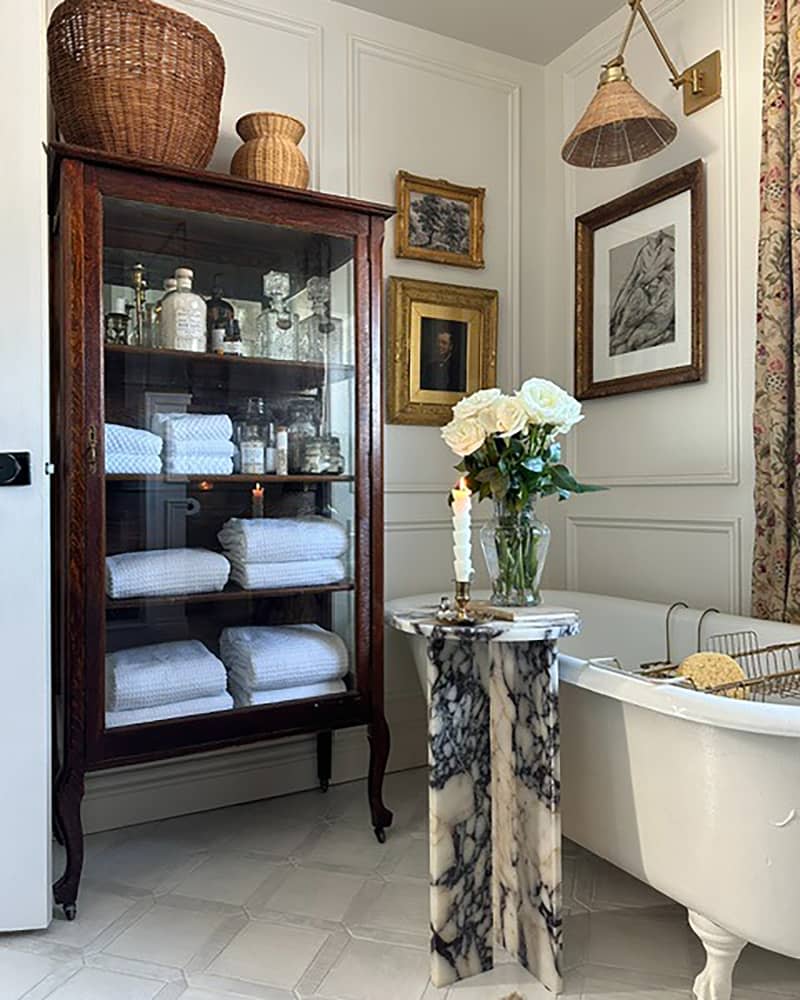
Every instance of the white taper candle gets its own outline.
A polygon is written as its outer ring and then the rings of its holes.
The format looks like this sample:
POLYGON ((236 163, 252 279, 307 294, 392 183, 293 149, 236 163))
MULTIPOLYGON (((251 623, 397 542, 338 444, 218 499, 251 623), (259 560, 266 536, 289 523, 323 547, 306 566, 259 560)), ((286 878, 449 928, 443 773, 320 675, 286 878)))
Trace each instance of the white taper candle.
POLYGON ((466 484, 464 477, 452 490, 452 510, 454 545, 454 564, 455 578, 457 582, 469 582, 473 571, 471 555, 471 513, 472 495, 466 484))

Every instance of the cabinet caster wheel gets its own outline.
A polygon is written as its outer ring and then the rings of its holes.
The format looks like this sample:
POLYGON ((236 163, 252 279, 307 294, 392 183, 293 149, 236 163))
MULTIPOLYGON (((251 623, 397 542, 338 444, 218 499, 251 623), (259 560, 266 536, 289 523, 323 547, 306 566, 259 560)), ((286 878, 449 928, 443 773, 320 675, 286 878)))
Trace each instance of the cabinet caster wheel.
POLYGON ((77 907, 75 903, 71 903, 69 904, 64 904, 62 908, 66 920, 70 922, 75 920, 77 915, 77 907))
POLYGON ((323 793, 327 793, 329 789, 329 780, 325 779, 320 781, 319 789, 323 793))
POLYGON ((377 841, 381 844, 385 844, 386 840, 386 833, 384 827, 375 827, 374 830, 377 841))

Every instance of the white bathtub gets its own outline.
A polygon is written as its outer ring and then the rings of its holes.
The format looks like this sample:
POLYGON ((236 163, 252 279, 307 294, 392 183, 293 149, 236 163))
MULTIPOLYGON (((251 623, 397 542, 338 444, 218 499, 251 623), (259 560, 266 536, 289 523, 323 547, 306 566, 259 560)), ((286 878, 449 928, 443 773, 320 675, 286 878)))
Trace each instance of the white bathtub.
MULTIPOLYGON (((583 622, 581 636, 561 641, 562 797, 564 835, 649 884, 689 909, 690 923, 705 945, 709 962, 694 984, 700 1000, 729 1000, 733 967, 746 941, 800 959, 800 706, 737 701, 649 683, 637 678, 587 665, 585 658, 616 657, 628 670, 664 657, 666 606, 581 593, 547 592, 545 603, 579 609, 583 622)), ((704 619, 702 636, 753 629, 763 644, 800 641, 800 627, 713 613, 704 619)), ((679 659, 696 650, 699 611, 677 610, 671 618, 672 659, 679 659)), ((411 639, 421 681, 426 671, 424 640, 411 639)), ((396 604, 436 603, 439 595, 426 595, 396 604)))

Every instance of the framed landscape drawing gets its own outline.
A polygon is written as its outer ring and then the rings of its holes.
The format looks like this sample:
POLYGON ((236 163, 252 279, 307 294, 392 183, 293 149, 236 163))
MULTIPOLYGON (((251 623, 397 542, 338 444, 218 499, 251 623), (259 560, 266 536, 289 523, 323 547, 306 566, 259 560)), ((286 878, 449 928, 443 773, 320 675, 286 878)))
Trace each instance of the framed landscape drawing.
POLYGON ((497 356, 498 291, 392 277, 389 281, 388 310, 388 344, 386 353, 388 368, 387 418, 389 423, 442 426, 452 418, 451 409, 463 396, 495 384, 497 356))
POLYGON ((705 292, 706 270, 705 187, 703 162, 696 161, 583 215, 576 219, 576 314, 575 381, 577 398, 582 400, 703 380, 705 373, 705 292))
POLYGON ((481 268, 485 266, 483 254, 483 208, 485 189, 460 186, 441 180, 433 180, 400 171, 397 176, 397 217, 395 226, 396 238, 395 256, 466 267, 481 268))

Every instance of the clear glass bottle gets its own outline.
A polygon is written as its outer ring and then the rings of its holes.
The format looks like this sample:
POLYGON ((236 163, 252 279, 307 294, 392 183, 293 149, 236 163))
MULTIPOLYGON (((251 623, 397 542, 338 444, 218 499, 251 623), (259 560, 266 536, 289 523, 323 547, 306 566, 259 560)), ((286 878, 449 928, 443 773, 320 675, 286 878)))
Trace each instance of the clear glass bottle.
POLYGON ((259 356, 275 360, 294 360, 298 359, 296 330, 294 319, 288 305, 291 286, 289 273, 271 271, 263 276, 263 308, 256 322, 259 356))
POLYGON ((240 445, 240 457, 241 473, 246 474, 254 474, 263 475, 265 471, 265 446, 262 427, 258 421, 251 421, 244 426, 240 445))
POLYGON ((207 309, 205 300, 198 294, 192 290, 193 272, 190 268, 179 268, 175 270, 176 290, 162 299, 160 319, 162 347, 173 350, 199 352, 205 352, 207 348, 207 309))
POLYGON ((304 472, 304 464, 306 443, 314 441, 318 435, 318 423, 317 404, 315 399, 308 397, 297 399, 291 402, 288 409, 289 420, 288 425, 288 467, 290 473, 296 474, 304 472))
POLYGON ((284 426, 278 426, 276 430, 276 474, 280 476, 284 476, 288 475, 288 429, 284 426))

